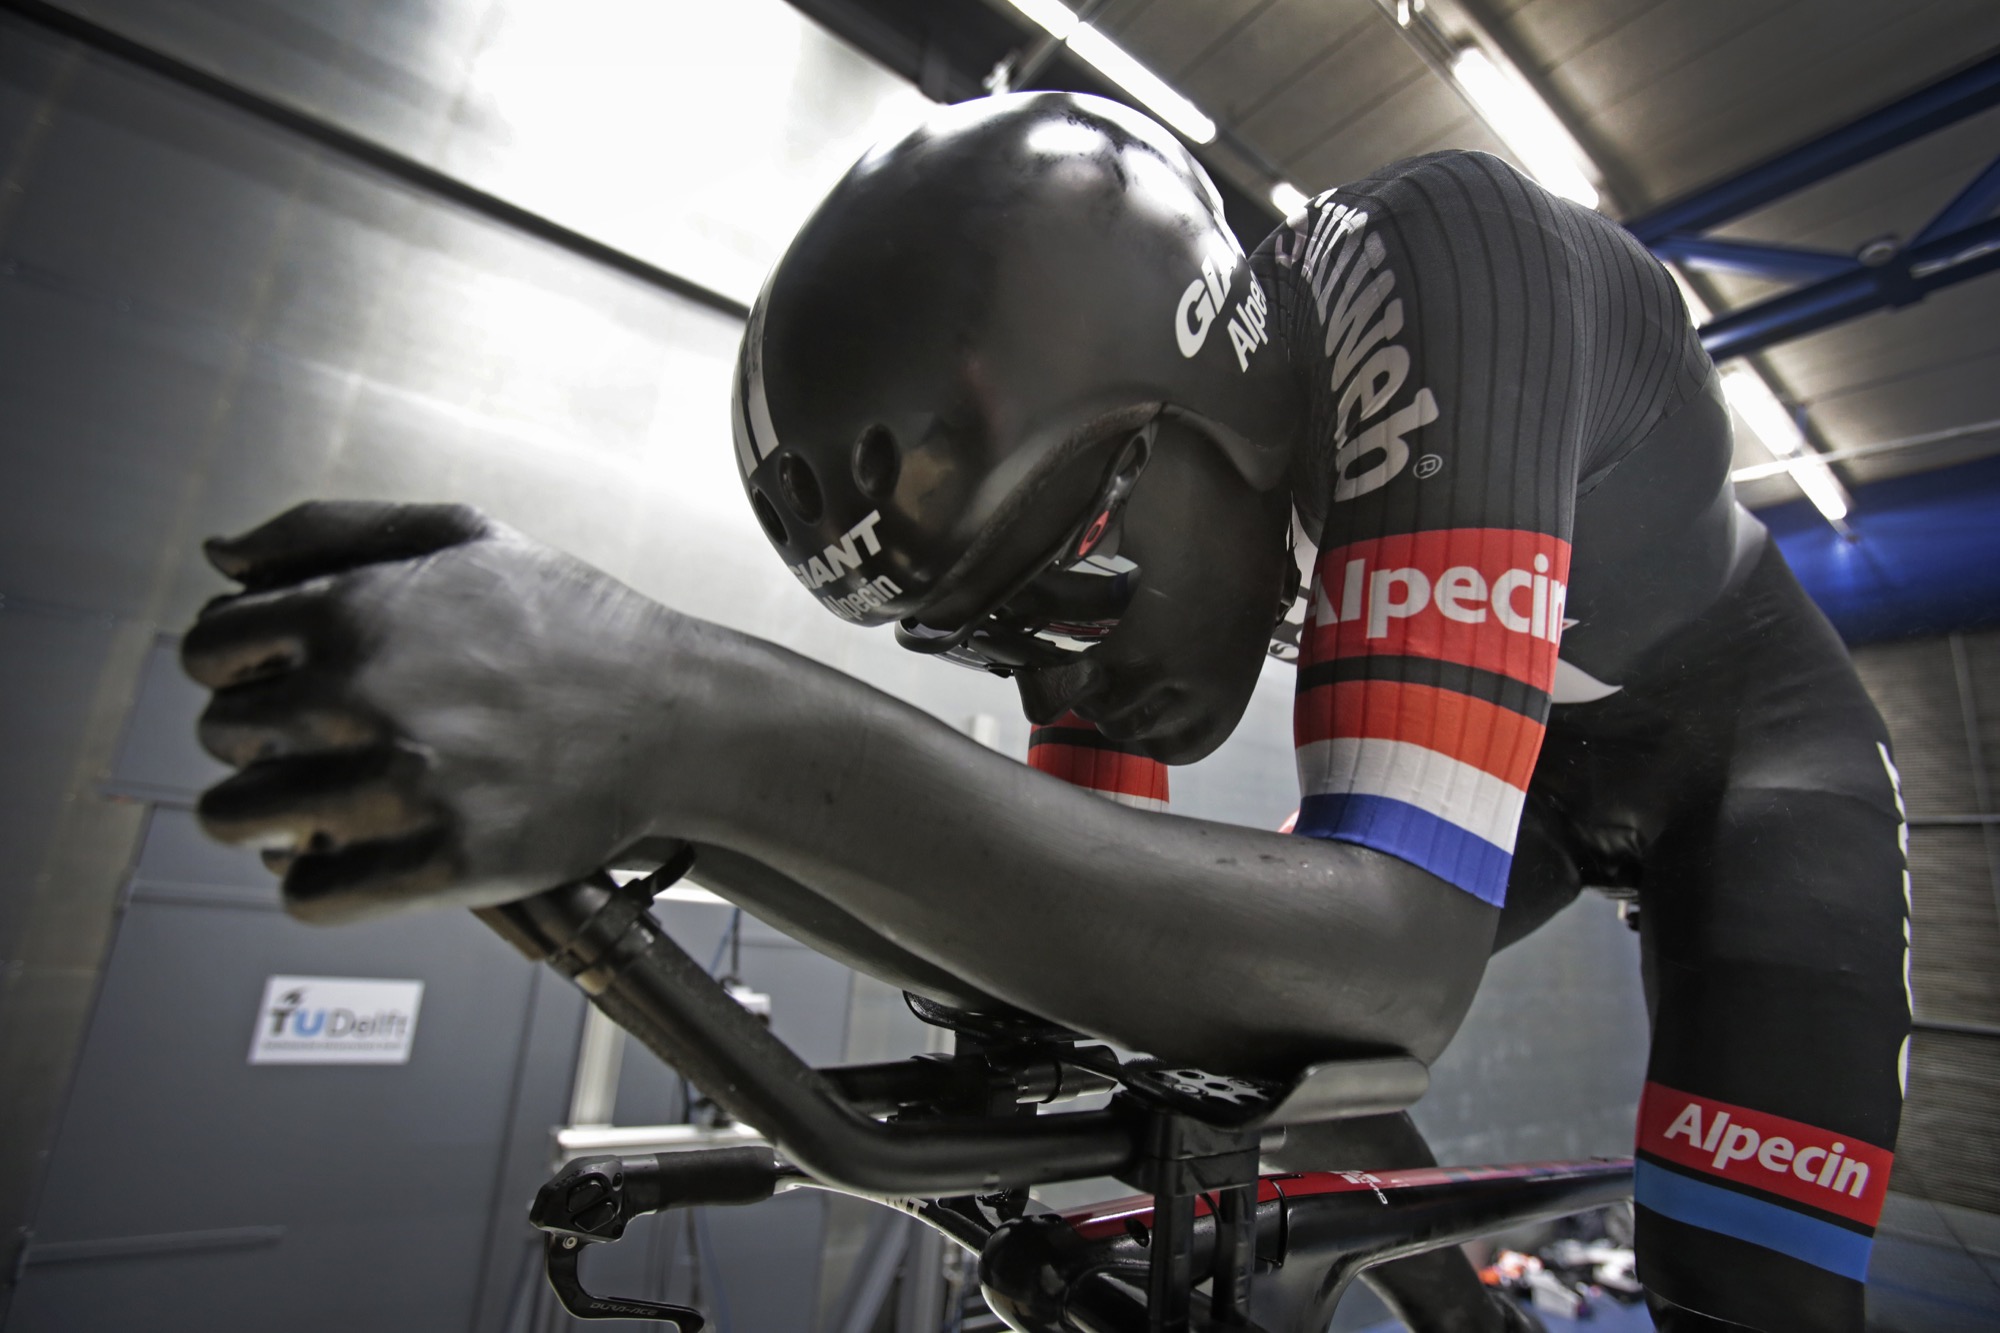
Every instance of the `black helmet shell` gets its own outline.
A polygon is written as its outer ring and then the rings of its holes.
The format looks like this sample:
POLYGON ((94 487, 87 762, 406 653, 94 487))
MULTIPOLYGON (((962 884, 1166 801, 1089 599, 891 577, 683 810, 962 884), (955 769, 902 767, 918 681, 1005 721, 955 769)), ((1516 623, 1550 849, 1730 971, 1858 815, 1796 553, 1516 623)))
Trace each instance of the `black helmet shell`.
POLYGON ((999 96, 942 108, 906 136, 871 150, 841 180, 794 239, 753 306, 739 354, 732 409, 737 460, 758 520, 795 575, 836 615, 867 625, 913 616, 969 575, 1017 516, 1064 478, 1090 489, 1121 432, 1164 412, 1195 421, 1260 491, 1282 480, 1296 422, 1282 345, 1269 338, 1269 304, 1226 223, 1214 185, 1171 132, 1108 99, 1048 92, 999 96))

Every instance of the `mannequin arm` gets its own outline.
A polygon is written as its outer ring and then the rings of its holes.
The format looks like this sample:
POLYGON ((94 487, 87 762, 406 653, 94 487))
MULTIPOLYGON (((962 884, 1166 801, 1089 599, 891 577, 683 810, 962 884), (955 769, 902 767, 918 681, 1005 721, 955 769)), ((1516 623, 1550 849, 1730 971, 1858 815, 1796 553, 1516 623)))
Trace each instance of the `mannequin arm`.
POLYGON ((1001 1002, 891 942, 812 890, 746 855, 715 844, 697 844, 697 878, 702 884, 795 939, 840 962, 890 984, 960 1008, 992 1009, 1001 1002))
POLYGON ((1130 1046, 1214 1068, 1276 1068, 1354 1049, 1399 1049, 1429 1060, 1445 1045, 1469 1004, 1491 946, 1498 912, 1414 866, 1364 848, 1134 810, 1080 791, 979 746, 929 716, 840 674, 756 639, 685 621, 689 635, 676 659, 699 661, 704 703, 687 719, 659 806, 682 835, 735 851, 805 886, 936 968, 1023 1008, 1130 1046), (704 775, 698 791, 674 782, 674 773, 704 775))
POLYGON ((711 881, 878 974, 953 1001, 991 997, 1136 1049, 1222 1071, 1280 1071, 1347 1051, 1400 1050, 1429 1061, 1449 1039, 1469 1004, 1493 940, 1498 911, 1407 863, 1360 847, 1143 812, 1106 801, 985 749, 910 706, 772 644, 667 610, 593 569, 460 507, 305 505, 234 541, 211 544, 211 559, 246 590, 207 606, 182 645, 186 669, 216 693, 200 724, 203 745, 241 771, 204 794, 199 814, 216 837, 263 845, 295 916, 333 922, 420 905, 491 906, 582 877, 643 837, 674 835, 708 848, 711 881))

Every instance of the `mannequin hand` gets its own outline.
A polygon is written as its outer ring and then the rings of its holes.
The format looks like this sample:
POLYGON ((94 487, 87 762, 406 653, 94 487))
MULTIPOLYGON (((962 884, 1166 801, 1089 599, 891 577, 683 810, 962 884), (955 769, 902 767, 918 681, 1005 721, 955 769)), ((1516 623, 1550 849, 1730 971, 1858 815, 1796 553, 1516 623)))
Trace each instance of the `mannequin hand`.
POLYGON ((184 670, 215 693, 198 726, 203 748, 240 771, 202 795, 200 822, 217 839, 261 846, 266 864, 283 875, 286 909, 305 920, 351 920, 418 903, 490 906, 585 876, 650 829, 645 793, 679 709, 653 685, 691 624, 600 572, 464 507, 344 503, 301 504, 242 537, 208 542, 209 560, 245 590, 209 603, 183 641, 184 670))

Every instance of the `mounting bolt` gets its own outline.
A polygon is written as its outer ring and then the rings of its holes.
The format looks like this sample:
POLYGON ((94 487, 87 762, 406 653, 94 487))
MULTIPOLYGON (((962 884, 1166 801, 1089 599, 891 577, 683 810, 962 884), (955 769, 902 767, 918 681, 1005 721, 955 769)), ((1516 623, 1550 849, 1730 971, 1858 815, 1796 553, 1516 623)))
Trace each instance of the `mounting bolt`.
POLYGON ((564 1249, 575 1249, 579 1243, 578 1238, 574 1236, 567 1236, 563 1238, 562 1244, 564 1249))
POLYGON ((1856 257, 1864 266, 1879 267, 1888 263, 1901 252, 1901 240, 1896 234, 1890 233, 1870 240, 1862 244, 1856 252, 1856 257))

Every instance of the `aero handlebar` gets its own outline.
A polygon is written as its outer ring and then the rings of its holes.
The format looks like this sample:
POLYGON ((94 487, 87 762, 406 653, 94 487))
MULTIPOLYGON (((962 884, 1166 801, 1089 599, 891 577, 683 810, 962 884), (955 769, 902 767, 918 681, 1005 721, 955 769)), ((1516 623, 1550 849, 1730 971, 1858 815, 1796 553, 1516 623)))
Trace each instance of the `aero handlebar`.
POLYGON ((481 917, 530 957, 547 962, 573 979, 599 1007, 736 1117, 768 1135, 811 1174, 859 1192, 887 1195, 938 1195, 985 1192, 1033 1183, 1117 1174, 1134 1156, 1133 1129, 1111 1110, 1044 1116, 1005 1115, 913 1122, 877 1122, 846 1098, 827 1076, 809 1067, 736 1002, 646 914, 653 892, 680 872, 671 870, 623 889, 603 875, 508 906, 481 912, 481 917))

